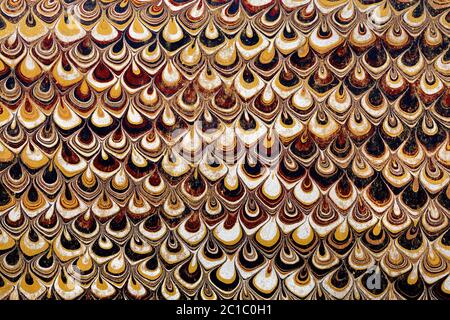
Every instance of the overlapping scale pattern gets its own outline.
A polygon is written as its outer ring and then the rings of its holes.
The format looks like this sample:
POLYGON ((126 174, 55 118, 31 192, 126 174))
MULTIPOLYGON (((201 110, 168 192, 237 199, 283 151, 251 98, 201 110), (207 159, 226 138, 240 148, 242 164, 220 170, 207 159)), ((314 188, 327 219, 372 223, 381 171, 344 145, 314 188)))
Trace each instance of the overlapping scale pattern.
POLYGON ((446 0, 235 0, 1 0, 0 11, 0 299, 450 299, 450 133, 450 3, 446 0))

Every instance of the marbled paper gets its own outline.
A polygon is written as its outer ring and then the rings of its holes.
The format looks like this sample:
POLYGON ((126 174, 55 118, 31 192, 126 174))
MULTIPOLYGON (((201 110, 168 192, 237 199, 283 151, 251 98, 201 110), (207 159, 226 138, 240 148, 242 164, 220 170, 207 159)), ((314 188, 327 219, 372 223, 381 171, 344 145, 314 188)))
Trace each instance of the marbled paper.
POLYGON ((450 86, 450 4, 448 0, 132 0, 1 0, 0 14, 0 299, 449 299, 450 293, 450 175, 450 86))

